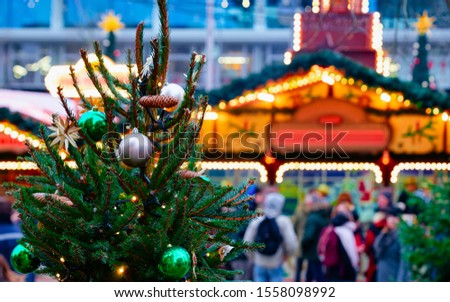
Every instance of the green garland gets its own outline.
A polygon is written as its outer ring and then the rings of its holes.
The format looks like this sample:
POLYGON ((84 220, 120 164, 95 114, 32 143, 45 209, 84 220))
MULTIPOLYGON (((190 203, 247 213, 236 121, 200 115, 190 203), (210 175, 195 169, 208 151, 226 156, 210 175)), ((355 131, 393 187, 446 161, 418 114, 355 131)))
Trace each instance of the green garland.
POLYGON ((208 92, 209 100, 209 104, 217 104, 223 100, 228 101, 242 94, 248 90, 254 90, 259 87, 264 85, 270 80, 278 79, 290 73, 296 73, 299 71, 307 71, 314 65, 318 65, 324 67, 332 66, 344 73, 345 77, 351 77, 357 80, 362 80, 368 87, 380 87, 389 91, 397 91, 402 93, 405 99, 408 99, 419 108, 424 108, 437 107, 443 110, 450 109, 450 97, 446 94, 435 91, 428 88, 424 88, 415 83, 402 81, 396 78, 382 76, 372 69, 356 62, 342 55, 329 50, 325 50, 312 53, 303 53, 295 56, 290 65, 274 65, 265 67, 259 74, 252 74, 248 77, 244 79, 236 79, 229 84, 219 89, 208 92))
POLYGON ((22 130, 31 132, 36 135, 39 135, 39 128, 40 122, 36 120, 29 118, 24 118, 21 114, 16 112, 12 112, 7 108, 2 107, 1 109, 0 107, 0 114, 1 118, 0 121, 6 121, 16 126, 17 127, 22 130))

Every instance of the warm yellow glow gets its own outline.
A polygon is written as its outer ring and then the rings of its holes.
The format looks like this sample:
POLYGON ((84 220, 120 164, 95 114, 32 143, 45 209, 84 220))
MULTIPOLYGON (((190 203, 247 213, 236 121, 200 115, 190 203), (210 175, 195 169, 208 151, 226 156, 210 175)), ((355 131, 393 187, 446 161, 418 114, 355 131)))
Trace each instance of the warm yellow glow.
POLYGON ((416 29, 419 33, 420 35, 424 35, 428 33, 428 32, 433 26, 434 21, 437 19, 433 17, 430 18, 428 15, 427 10, 426 12, 425 10, 421 16, 418 16, 418 20, 415 24, 416 29))
POLYGON ((222 56, 218 58, 218 63, 224 65, 242 65, 247 63, 248 61, 249 60, 245 57, 237 56, 222 56))
POLYGON ((275 98, 273 94, 265 93, 258 93, 257 96, 258 99, 262 101, 269 102, 274 102, 275 98))
POLYGON ((31 162, 26 162, 6 161, 0 161, 0 170, 36 170, 38 169, 35 163, 31 162))
POLYGON ((381 92, 380 98, 382 101, 387 103, 391 101, 391 97, 388 93, 384 92, 382 94, 381 92))
POLYGON ((118 275, 123 275, 125 271, 125 266, 121 266, 116 270, 118 271, 116 271, 118 275))
POLYGON ((407 107, 409 107, 411 103, 409 99, 408 99, 404 101, 404 105, 407 107))
MULTIPOLYGON (((58 97, 57 90, 59 86, 63 87, 64 96, 68 98, 80 98, 76 90, 73 86, 73 82, 70 73, 69 65, 56 65, 51 67, 45 79, 45 86, 52 96, 58 97)), ((77 76, 80 88, 83 92, 85 97, 97 98, 101 97, 97 90, 89 79, 86 70, 84 61, 81 59, 73 66, 75 75, 77 76)), ((112 76, 116 77, 120 82, 129 83, 129 70, 127 64, 115 64, 111 59, 106 56, 102 56, 104 64, 112 76)), ((99 61, 95 54, 88 54, 88 62, 92 65, 94 69, 98 69, 99 61)), ((103 89, 110 95, 113 96, 106 84, 101 81, 103 89)), ((127 92, 122 89, 118 89, 118 92, 127 97, 127 92)), ((137 73, 137 68, 135 65, 131 68, 133 73, 137 73)))
POLYGON ((219 109, 223 110, 224 109, 226 108, 226 103, 223 101, 222 100, 219 104, 219 109))
POLYGON ((245 8, 249 8, 250 6, 250 1, 248 0, 243 0, 242 2, 242 6, 245 8))
POLYGON ((123 28, 124 28, 124 24, 119 20, 121 19, 120 15, 115 15, 112 10, 106 15, 102 15, 102 19, 101 20, 98 24, 99 27, 107 32, 114 32, 123 28))
POLYGON ((432 110, 431 108, 426 108, 425 112, 427 113, 425 114, 431 114, 432 110))
POLYGON ((257 170, 260 174, 260 180, 262 183, 267 182, 267 177, 268 173, 265 167, 261 163, 257 162, 206 162, 204 161, 199 163, 200 169, 211 170, 257 170))
POLYGON ((65 261, 64 257, 60 257, 60 260, 63 264, 65 261))
POLYGON ((67 153, 66 152, 62 150, 62 151, 59 152, 59 154, 62 160, 65 160, 67 157, 67 153))
POLYGON ((439 113, 439 108, 435 107, 433 110, 433 114, 436 115, 440 114, 439 113))
POLYGON ((138 197, 136 196, 132 196, 131 201, 134 202, 138 201, 138 197))
POLYGON ((322 13, 325 13, 329 11, 330 7, 330 0, 322 0, 322 13))
MULTIPOLYGON (((217 120, 219 115, 218 114, 217 112, 205 112, 204 119, 205 120, 217 120)), ((202 113, 200 112, 198 116, 200 118, 202 117, 202 113)))
POLYGON ((322 81, 327 84, 330 85, 334 85, 335 81, 334 78, 332 78, 329 74, 324 72, 322 75, 322 81))

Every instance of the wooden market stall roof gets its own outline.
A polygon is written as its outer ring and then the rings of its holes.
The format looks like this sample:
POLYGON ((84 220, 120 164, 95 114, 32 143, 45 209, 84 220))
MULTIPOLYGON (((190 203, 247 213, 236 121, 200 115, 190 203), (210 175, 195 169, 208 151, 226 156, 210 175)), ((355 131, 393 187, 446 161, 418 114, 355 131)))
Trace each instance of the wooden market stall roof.
POLYGON ((242 79, 236 79, 229 84, 219 89, 213 90, 208 93, 210 104, 217 104, 222 101, 230 102, 235 98, 243 95, 247 92, 264 88, 269 83, 284 77, 290 74, 301 73, 305 73, 316 65, 322 67, 333 67, 348 78, 352 78, 356 81, 360 80, 370 88, 380 88, 387 91, 401 93, 404 99, 409 101, 418 108, 438 108, 442 110, 450 109, 450 96, 428 88, 424 88, 413 82, 402 81, 397 78, 390 77, 386 77, 369 68, 354 61, 338 53, 328 50, 323 50, 312 53, 302 53, 293 58, 291 64, 287 65, 274 65, 266 67, 258 74, 253 74, 246 78, 242 79))

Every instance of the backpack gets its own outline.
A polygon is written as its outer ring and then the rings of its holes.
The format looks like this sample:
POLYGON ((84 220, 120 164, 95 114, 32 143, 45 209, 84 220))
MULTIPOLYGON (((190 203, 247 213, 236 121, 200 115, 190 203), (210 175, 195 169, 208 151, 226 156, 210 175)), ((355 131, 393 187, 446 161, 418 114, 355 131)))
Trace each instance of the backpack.
POLYGON ((265 247, 257 252, 261 254, 267 256, 271 256, 275 254, 282 243, 283 242, 283 238, 281 234, 277 223, 275 218, 269 218, 266 216, 259 225, 257 231, 255 239, 255 243, 264 243, 265 247))
POLYGON ((338 237, 332 225, 328 225, 323 229, 319 238, 317 249, 318 249, 318 254, 319 258, 323 265, 327 267, 331 267, 337 265, 339 262, 338 239, 338 237))

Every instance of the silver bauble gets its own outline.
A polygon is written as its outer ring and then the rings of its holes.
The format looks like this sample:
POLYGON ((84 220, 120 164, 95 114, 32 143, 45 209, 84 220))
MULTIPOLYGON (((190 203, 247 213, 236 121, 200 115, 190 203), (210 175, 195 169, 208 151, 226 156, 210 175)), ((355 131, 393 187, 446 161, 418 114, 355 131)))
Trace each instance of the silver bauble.
POLYGON ((171 83, 169 84, 164 86, 161 91, 160 95, 166 96, 170 96, 175 98, 179 101, 178 105, 170 108, 165 108, 165 110, 169 112, 173 112, 183 100, 184 98, 185 92, 183 88, 180 85, 171 83))
POLYGON ((153 154, 153 145, 148 137, 138 132, 138 131, 135 127, 131 134, 127 134, 122 140, 119 145, 117 152, 119 159, 126 165, 132 167, 139 167, 144 166, 153 154))

